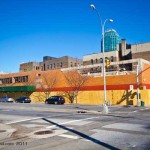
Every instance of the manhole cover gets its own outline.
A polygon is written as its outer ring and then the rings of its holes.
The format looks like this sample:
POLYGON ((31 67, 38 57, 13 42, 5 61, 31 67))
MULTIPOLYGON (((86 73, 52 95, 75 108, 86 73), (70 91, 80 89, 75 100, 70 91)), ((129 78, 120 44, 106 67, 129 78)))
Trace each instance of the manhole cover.
POLYGON ((6 132, 6 130, 0 130, 0 132, 6 132))
POLYGON ((46 130, 44 131, 39 131, 34 133, 34 134, 39 135, 52 134, 54 132, 50 130, 46 130))
POLYGON ((77 111, 77 113, 88 113, 85 111, 77 111))

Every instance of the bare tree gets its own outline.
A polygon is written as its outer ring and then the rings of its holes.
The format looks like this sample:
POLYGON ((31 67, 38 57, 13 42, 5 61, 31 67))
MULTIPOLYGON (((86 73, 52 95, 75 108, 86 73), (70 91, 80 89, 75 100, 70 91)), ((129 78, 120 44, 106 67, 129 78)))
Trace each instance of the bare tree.
POLYGON ((43 89, 47 99, 50 95, 53 89, 56 85, 58 81, 57 71, 50 71, 52 72, 47 72, 46 74, 46 72, 42 74, 42 79, 41 88, 43 89))
POLYGON ((70 103, 73 103, 76 98, 76 103, 77 105, 77 100, 78 94, 82 87, 86 84, 89 79, 89 77, 84 75, 82 75, 77 71, 70 71, 65 73, 64 72, 64 77, 66 81, 67 85, 68 86, 69 86, 67 91, 65 91, 65 96, 69 99, 70 103))

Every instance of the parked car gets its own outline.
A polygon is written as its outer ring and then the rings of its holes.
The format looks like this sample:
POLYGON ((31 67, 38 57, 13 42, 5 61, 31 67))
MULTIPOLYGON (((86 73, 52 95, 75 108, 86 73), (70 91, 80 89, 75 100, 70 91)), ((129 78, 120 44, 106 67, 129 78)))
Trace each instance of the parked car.
POLYGON ((7 96, 4 96, 0 98, 0 102, 14 102, 14 99, 7 96))
POLYGON ((31 101, 32 100, 28 97, 26 96, 22 96, 16 99, 16 103, 30 103, 31 101))
POLYGON ((45 104, 64 104, 65 102, 65 98, 62 96, 51 96, 51 97, 45 100, 45 104))

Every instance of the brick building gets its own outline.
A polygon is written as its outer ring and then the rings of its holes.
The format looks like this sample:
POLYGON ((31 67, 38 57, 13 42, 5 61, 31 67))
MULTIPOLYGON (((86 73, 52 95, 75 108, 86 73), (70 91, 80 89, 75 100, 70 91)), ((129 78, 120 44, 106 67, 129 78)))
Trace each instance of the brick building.
POLYGON ((28 63, 24 63, 20 64, 20 69, 19 67, 20 72, 25 72, 29 71, 40 70, 40 63, 38 62, 26 62, 28 63))
POLYGON ((43 60, 42 62, 29 62, 20 64, 20 72, 24 72, 38 70, 44 71, 48 70, 57 69, 63 68, 74 67, 83 65, 83 63, 81 59, 71 57, 67 56, 60 57, 58 58, 49 56, 45 56, 44 55, 43 60))
POLYGON ((43 59, 43 61, 40 65, 42 71, 56 69, 65 68, 72 67, 81 66, 83 62, 82 61, 81 59, 71 57, 67 56, 65 56, 57 58, 45 56, 43 59))

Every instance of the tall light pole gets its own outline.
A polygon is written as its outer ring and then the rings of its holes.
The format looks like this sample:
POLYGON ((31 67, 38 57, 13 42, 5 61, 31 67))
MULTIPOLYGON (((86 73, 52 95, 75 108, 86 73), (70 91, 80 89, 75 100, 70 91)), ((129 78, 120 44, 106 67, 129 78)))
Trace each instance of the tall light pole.
POLYGON ((136 70, 136 75, 137 89, 137 106, 140 106, 140 97, 139 84, 139 65, 137 63, 136 70))
POLYGON ((104 40, 105 26, 105 25, 107 21, 112 22, 114 21, 111 19, 107 19, 103 22, 99 13, 96 8, 92 3, 90 6, 93 10, 95 10, 99 18, 101 24, 102 32, 102 46, 103 60, 103 73, 104 87, 104 94, 103 109, 103 113, 106 113, 104 114, 108 113, 108 108, 106 104, 106 77, 105 62, 105 54, 104 47, 105 47, 104 43, 105 45, 104 40))

